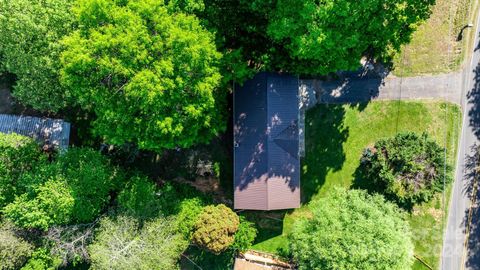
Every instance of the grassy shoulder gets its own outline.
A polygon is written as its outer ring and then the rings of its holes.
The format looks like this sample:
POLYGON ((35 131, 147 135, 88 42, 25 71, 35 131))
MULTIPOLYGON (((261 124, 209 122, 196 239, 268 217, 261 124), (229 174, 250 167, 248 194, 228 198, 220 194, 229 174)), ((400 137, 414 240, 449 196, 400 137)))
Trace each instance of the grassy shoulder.
POLYGON ((402 47, 401 53, 395 55, 393 63, 394 69, 393 71, 394 75, 404 77, 445 73, 459 70, 465 55, 466 49, 473 33, 472 29, 465 29, 461 39, 459 39, 462 29, 469 21, 474 9, 473 5, 475 1, 471 0, 437 0, 435 5, 432 9, 432 13, 429 19, 420 25, 417 30, 412 36, 410 43, 402 47), (449 19, 453 16, 453 20, 449 19))
MULTIPOLYGON (((410 102, 396 101, 377 101, 366 104, 361 104, 356 106, 342 105, 319 105, 308 112, 306 120, 306 155, 302 162, 302 171, 301 182, 303 207, 292 211, 268 213, 256 212, 249 215, 263 217, 259 218, 251 217, 259 221, 258 225, 260 232, 253 249, 283 255, 288 254, 288 243, 286 238, 297 216, 309 215, 308 204, 313 198, 326 196, 336 186, 350 187, 354 179, 354 174, 360 163, 361 153, 366 146, 374 144, 378 139, 392 136, 401 131, 427 132, 442 146, 446 145, 449 163, 453 165, 455 161, 457 143, 460 132, 461 114, 458 106, 448 103, 433 101, 414 101, 410 102)), ((415 253, 433 266, 438 266, 438 260, 442 244, 443 211, 442 195, 430 202, 415 208, 409 218, 414 235, 415 253)), ((420 265, 414 269, 422 269, 420 265)))

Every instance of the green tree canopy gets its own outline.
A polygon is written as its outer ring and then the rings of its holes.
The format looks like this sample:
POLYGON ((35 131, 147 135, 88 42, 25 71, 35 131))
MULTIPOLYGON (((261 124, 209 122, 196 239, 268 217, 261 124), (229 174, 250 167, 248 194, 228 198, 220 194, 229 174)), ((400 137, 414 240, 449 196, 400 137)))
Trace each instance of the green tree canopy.
POLYGON ((223 103, 223 93, 217 88, 221 77, 217 67, 221 55, 216 50, 212 35, 203 28, 196 17, 178 11, 174 11, 160 1, 155 0, 127 1, 101 0, 81 0, 77 9, 77 16, 81 27, 64 40, 66 50, 62 55, 62 82, 71 89, 73 95, 84 109, 94 111, 97 117, 93 123, 94 131, 109 143, 120 144, 131 142, 138 144, 139 148, 159 151, 166 148, 187 147, 200 142, 207 142, 220 131, 224 130, 223 103))
POLYGON ((38 144, 31 138, 13 133, 9 134, 0 133, 0 210, 7 204, 13 201, 16 195, 19 195, 26 191, 26 187, 22 181, 20 181, 22 175, 30 171, 39 163, 46 161, 46 156, 42 153, 38 144))
POLYGON ((413 245, 411 239, 411 235, 408 223, 396 205, 385 201, 381 195, 370 196, 365 191, 337 189, 329 194, 328 197, 312 201, 309 208, 312 213, 311 217, 297 220, 290 236, 290 245, 295 259, 298 263, 300 269, 330 269, 335 270, 346 269, 371 270, 380 269, 403 270, 411 269, 413 261, 413 245))
POLYGON ((448 184, 451 180, 451 166, 445 163, 446 169, 446 175, 444 175, 444 149, 441 147, 425 133, 420 135, 410 132, 397 134, 395 137, 380 140, 375 143, 374 147, 365 149, 361 160, 361 164, 357 172, 357 184, 372 191, 384 194, 387 198, 395 201, 402 207, 410 208, 415 204, 427 201, 437 192, 442 190, 444 179, 448 184))
POLYGON ((336 0, 319 1, 311 0, 278 0, 268 27, 268 32, 275 41, 283 44, 288 51, 291 61, 284 63, 285 67, 292 71, 308 74, 324 74, 341 70, 350 70, 358 68, 361 57, 367 53, 373 56, 383 58, 388 56, 394 51, 398 51, 401 45, 407 43, 417 24, 428 17, 430 13, 430 7, 436 2, 432 0, 395 0, 391 1, 379 0, 366 0, 362 1, 336 0))
POLYGON ((118 197, 118 201, 121 211, 126 214, 142 219, 146 219, 156 217, 160 214, 160 206, 156 192, 156 185, 146 177, 140 176, 135 176, 129 180, 125 188, 120 193, 118 197))
POLYGON ((193 236, 193 241, 200 246, 205 248, 213 253, 218 254, 225 250, 232 245, 235 239, 235 233, 237 232, 239 225, 239 218, 236 213, 226 206, 222 204, 214 206, 210 205, 205 207, 196 221, 193 236))
POLYGON ((59 80, 60 58, 61 46, 58 41, 66 34, 73 30, 74 18, 71 8, 73 0, 47 0, 43 1, 27 0, 0 0, 0 69, 15 74, 17 78, 13 93, 15 97, 23 103, 39 110, 50 111, 54 112, 66 106, 67 91, 61 86, 59 80))
POLYGON ((201 15, 206 25, 217 33, 217 43, 220 49, 225 52, 228 60, 229 70, 234 70, 238 74, 249 74, 243 69, 247 62, 252 69, 279 70, 302 74, 321 75, 342 70, 351 70, 359 67, 362 56, 367 56, 384 59, 388 58, 404 44, 408 42, 417 25, 429 16, 431 6, 436 2, 432 0, 391 0, 367 0, 363 1, 335 0, 318 1, 314 0, 205 0, 205 10, 201 15))
POLYGON ((171 219, 158 218, 145 224, 141 229, 137 220, 131 217, 118 217, 116 218, 105 218, 100 222, 100 226, 96 234, 94 242, 90 245, 89 250, 93 269, 163 269, 167 270, 172 269, 178 269, 178 261, 182 252, 187 248, 188 242, 184 238, 176 229, 171 219))
POLYGON ((73 222, 86 223, 97 217, 110 200, 110 192, 115 188, 115 184, 121 176, 116 168, 110 166, 107 160, 99 153, 91 149, 77 148, 72 148, 64 154, 59 155, 54 162, 41 164, 35 170, 23 175, 21 181, 28 186, 27 191, 19 196, 11 203, 6 206, 3 211, 6 217, 19 226, 27 228, 36 228, 46 230, 53 225, 68 224, 73 222))

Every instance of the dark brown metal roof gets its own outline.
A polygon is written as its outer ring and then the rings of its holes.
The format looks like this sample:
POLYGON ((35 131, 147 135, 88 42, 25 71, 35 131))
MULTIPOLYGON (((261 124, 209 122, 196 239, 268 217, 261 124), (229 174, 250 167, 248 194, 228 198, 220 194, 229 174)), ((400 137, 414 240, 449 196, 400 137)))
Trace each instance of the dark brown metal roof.
POLYGON ((234 138, 235 142, 234 157, 234 208, 239 209, 267 210, 296 208, 300 206, 300 168, 298 122, 299 112, 298 85, 298 79, 292 76, 268 73, 260 73, 234 91, 234 138))

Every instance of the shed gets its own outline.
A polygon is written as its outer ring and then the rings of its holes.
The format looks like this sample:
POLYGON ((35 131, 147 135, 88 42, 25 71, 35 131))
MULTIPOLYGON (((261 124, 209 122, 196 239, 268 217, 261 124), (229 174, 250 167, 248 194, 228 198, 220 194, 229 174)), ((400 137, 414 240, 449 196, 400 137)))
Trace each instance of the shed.
POLYGON ((45 142, 47 140, 60 150, 66 150, 69 144, 70 128, 70 123, 64 121, 60 119, 41 118, 29 116, 18 116, 14 115, 0 114, 0 132, 5 133, 16 133, 22 135, 31 137, 41 142, 45 142))
POLYGON ((264 72, 258 74, 242 86, 235 89, 234 94, 234 200, 234 209, 270 210, 296 208, 300 207, 300 178, 299 131, 299 82, 298 78, 290 75, 268 73, 264 72))

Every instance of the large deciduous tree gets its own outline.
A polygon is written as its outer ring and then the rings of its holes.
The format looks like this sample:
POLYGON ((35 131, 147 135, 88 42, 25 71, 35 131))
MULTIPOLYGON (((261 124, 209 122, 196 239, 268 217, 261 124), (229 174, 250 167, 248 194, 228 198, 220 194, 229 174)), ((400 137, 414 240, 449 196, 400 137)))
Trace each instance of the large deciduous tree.
POLYGON ((74 18, 71 9, 73 0, 47 0, 43 1, 29 0, 0 0, 0 69, 15 74, 17 78, 13 93, 16 98, 23 103, 39 110, 55 112, 67 105, 67 91, 60 85, 59 76, 60 63, 59 59, 61 47, 58 41, 66 34, 72 31, 74 27, 74 18))
POLYGON ((228 66, 237 73, 237 77, 247 73, 242 67, 242 62, 254 69, 279 70, 302 74, 321 75, 342 70, 350 70, 358 68, 362 57, 367 56, 384 59, 388 58, 404 44, 408 42, 417 25, 429 16, 431 7, 436 0, 369 0, 361 1, 339 0, 327 0, 323 1, 311 0, 205 0, 205 10, 201 15, 205 20, 205 24, 216 31, 218 47, 224 51, 230 62, 228 66))
POLYGON ((294 228, 290 235, 291 249, 300 269, 330 269, 334 270, 347 269, 369 270, 380 269, 403 270, 411 269, 413 261, 413 246, 409 227, 398 207, 392 203, 386 202, 381 195, 370 196, 363 190, 350 190, 338 189, 328 195, 328 197, 312 201, 310 205, 311 217, 301 218, 294 223, 294 228))
POLYGON ((312 0, 278 0, 268 27, 268 33, 275 41, 283 44, 288 51, 291 61, 284 62, 282 67, 299 73, 314 74, 324 74, 341 70, 350 70, 358 68, 361 57, 367 54, 382 58, 388 57, 394 51, 398 51, 401 45, 407 43, 417 24, 428 17, 430 13, 430 8, 436 0, 365 0, 361 1, 337 0, 316 1, 312 0))
POLYGON ((216 134, 224 129, 223 106, 223 93, 218 88, 221 77, 217 66, 221 55, 216 50, 212 35, 202 27, 195 16, 185 14, 157 0, 125 1, 103 0, 84 0, 79 2, 77 12, 80 28, 64 40, 66 50, 62 55, 62 80, 83 108, 95 112, 96 118, 93 124, 95 134, 102 136, 108 143, 119 144, 134 142, 142 149, 158 151, 168 148, 188 147, 196 143, 207 142, 216 134))

